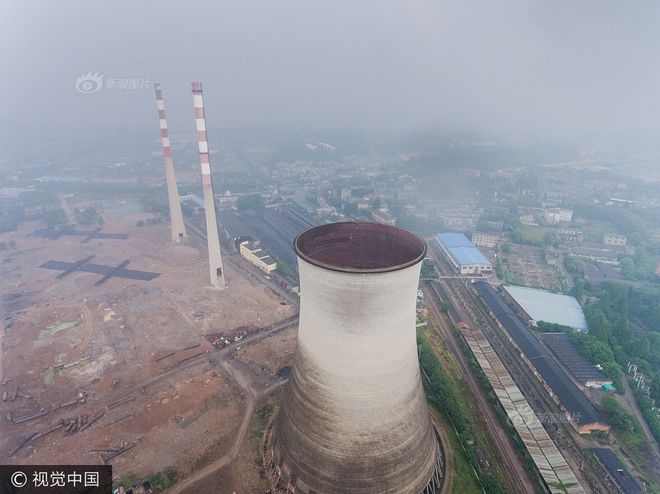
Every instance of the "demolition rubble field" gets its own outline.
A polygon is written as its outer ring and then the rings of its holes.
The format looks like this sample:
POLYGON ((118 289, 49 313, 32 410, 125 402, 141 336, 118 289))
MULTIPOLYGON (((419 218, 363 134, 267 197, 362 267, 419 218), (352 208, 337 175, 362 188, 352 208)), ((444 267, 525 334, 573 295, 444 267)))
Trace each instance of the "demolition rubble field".
MULTIPOLYGON (((171 244, 168 224, 135 227, 139 215, 104 215, 103 231, 129 233, 129 240, 93 239, 84 244, 78 236, 62 236, 56 240, 27 235, 44 225, 38 221, 21 224, 21 230, 0 236, 0 241, 15 240, 15 247, 0 252, 0 313, 2 317, 1 383, 0 454, 8 464, 113 464, 115 480, 133 473, 141 478, 174 467, 181 473, 180 482, 202 467, 251 449, 245 429, 255 425, 251 418, 258 401, 283 385, 279 370, 290 365, 295 344, 297 307, 253 268, 223 245, 223 255, 227 286, 223 291, 209 288, 206 243, 195 235, 178 245, 171 244), (57 280, 58 272, 37 267, 51 260, 71 263, 92 255, 94 264, 116 266, 128 258, 128 269, 162 273, 151 281, 113 277, 96 287, 101 275, 77 271, 57 280), (244 345, 242 340, 280 326, 285 328, 244 345)), ((240 463, 226 487, 230 491, 244 492, 240 463)))

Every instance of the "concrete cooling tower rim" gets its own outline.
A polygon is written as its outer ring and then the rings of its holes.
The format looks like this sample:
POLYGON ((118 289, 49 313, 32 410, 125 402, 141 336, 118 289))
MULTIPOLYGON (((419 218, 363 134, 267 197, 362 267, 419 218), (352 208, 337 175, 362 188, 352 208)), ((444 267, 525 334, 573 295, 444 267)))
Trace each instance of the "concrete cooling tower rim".
POLYGON ((294 240, 294 250, 301 259, 316 266, 335 271, 354 273, 379 273, 397 271, 419 263, 426 256, 427 246, 421 238, 406 230, 392 226, 377 223, 361 222, 345 222, 317 226, 302 233, 294 240))

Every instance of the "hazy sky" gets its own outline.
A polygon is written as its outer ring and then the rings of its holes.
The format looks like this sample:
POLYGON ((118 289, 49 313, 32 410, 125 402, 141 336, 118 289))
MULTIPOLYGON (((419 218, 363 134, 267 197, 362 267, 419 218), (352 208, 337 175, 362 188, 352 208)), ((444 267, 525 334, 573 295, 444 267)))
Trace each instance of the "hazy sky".
POLYGON ((79 122, 88 125, 157 125, 153 82, 161 82, 171 132, 191 132, 194 126, 190 81, 202 80, 209 128, 272 126, 420 129, 427 127, 476 129, 493 132, 528 131, 570 134, 573 130, 660 129, 660 2, 611 0, 457 1, 285 1, 57 1, 3 0, 0 22, 0 119, 7 121, 79 122), (75 91, 76 78, 91 71, 103 74, 103 89, 89 95, 75 91), (150 80, 149 89, 106 89, 107 80, 120 78, 150 80))

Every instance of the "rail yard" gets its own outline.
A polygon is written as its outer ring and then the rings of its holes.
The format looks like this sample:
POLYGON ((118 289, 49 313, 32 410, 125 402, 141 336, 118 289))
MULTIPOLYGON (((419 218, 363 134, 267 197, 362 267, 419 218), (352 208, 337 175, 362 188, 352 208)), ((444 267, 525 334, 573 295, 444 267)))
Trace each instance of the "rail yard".
MULTIPOLYGON (((435 300, 445 300, 450 302, 449 316, 454 323, 461 321, 469 323, 470 328, 478 329, 483 336, 478 345, 481 350, 481 343, 486 348, 486 342, 494 353, 488 357, 496 357, 503 365, 504 374, 498 374, 499 379, 510 384, 506 379, 506 373, 510 376, 533 412, 539 417, 560 417, 564 415, 520 358, 520 356, 497 327, 484 305, 468 287, 470 282, 451 279, 451 281, 438 281, 426 286, 426 292, 430 291, 432 286, 431 297, 437 296, 435 300)), ((587 492, 617 492, 618 487, 600 466, 587 461, 583 448, 592 448, 594 444, 609 445, 608 438, 594 438, 590 442, 573 433, 572 428, 561 419, 543 421, 543 428, 554 443, 582 488, 587 492)), ((437 262, 436 267, 440 269, 442 275, 452 276, 449 267, 433 244, 429 242, 431 254, 437 262)), ((569 486, 571 482, 566 470, 559 460, 558 469, 565 477, 569 486)), ((457 361, 463 360, 463 353, 457 347, 455 357, 457 361)), ((466 363, 465 373, 471 372, 466 363)), ((453 336, 449 330, 447 338, 453 336)), ((470 344, 469 335, 465 342, 470 344)), ((464 334, 469 330, 461 330, 464 334)), ((537 465, 539 473, 542 469, 537 465)), ((529 453, 533 455, 534 448, 529 453)), ((474 334, 471 339, 475 342, 474 334)), ((475 381, 477 387, 481 385, 475 381)), ((541 436, 542 432, 536 429, 541 436)))

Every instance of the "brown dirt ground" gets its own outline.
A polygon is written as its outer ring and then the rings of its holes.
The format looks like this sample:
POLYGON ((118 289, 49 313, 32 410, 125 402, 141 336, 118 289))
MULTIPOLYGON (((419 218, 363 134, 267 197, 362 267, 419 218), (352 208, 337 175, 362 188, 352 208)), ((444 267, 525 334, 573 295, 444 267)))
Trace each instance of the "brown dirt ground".
MULTIPOLYGON (((104 232, 129 232, 129 241, 97 239, 81 245, 82 237, 64 236, 55 241, 25 236, 44 224, 38 221, 22 224, 18 232, 0 235, 0 241, 16 240, 16 248, 0 252, 0 297, 4 328, 1 357, 2 391, 11 396, 17 385, 28 398, 19 396, 0 405, 0 456, 15 464, 88 464, 100 461, 94 450, 135 443, 135 448, 111 460, 116 480, 132 473, 142 477, 176 466, 184 477, 225 455, 233 446, 237 430, 245 413, 244 390, 216 361, 207 359, 181 368, 152 383, 142 383, 188 356, 214 349, 205 336, 211 334, 229 334, 243 326, 267 327, 293 316, 298 309, 287 303, 256 276, 248 276, 229 262, 224 262, 228 287, 220 291, 209 288, 205 242, 193 236, 183 245, 172 245, 167 223, 135 228, 136 220, 149 218, 147 213, 114 214, 100 211, 105 221, 104 232), (57 272, 36 267, 50 260, 72 262, 94 254, 93 263, 115 265, 130 258, 129 268, 163 273, 151 282, 113 278, 97 288, 93 285, 101 276, 80 271, 56 281, 57 272), (104 411, 105 415, 86 430, 67 437, 61 429, 29 442, 9 459, 8 454, 25 437, 82 414, 92 417, 104 411), (40 340, 39 333, 48 326, 80 318, 80 324, 40 340), (19 416, 44 409, 48 415, 19 424, 10 423, 5 416, 9 413, 19 416), (52 386, 44 383, 46 369, 74 363, 83 359, 79 364, 56 371, 52 386), (89 401, 63 409, 53 409, 53 405, 69 402, 84 391, 89 401), (135 399, 110 410, 108 404, 128 395, 135 399), (171 352, 176 353, 157 362, 153 361, 171 352)), ((291 362, 296 336, 295 328, 278 332, 259 342, 237 348, 228 360, 260 397, 280 381, 275 372, 291 362)), ((257 426, 256 417, 239 452, 239 460, 217 471, 209 481, 238 492, 260 492, 253 433, 257 426)), ((224 250, 225 257, 238 256, 224 250)))

